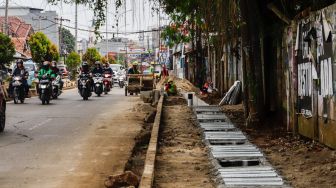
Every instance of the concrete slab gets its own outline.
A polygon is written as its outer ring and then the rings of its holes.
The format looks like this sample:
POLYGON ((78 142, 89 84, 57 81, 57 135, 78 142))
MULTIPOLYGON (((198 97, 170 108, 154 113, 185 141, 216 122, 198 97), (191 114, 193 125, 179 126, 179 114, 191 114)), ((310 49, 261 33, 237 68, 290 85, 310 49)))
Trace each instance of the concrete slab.
POLYGON ((232 131, 236 131, 237 129, 236 127, 229 123, 225 122, 219 122, 223 124, 216 124, 206 123, 202 123, 200 124, 202 129, 204 129, 204 131, 217 131, 215 132, 219 131, 223 131, 227 132, 232 131))
POLYGON ((255 167, 237 167, 225 168, 219 169, 220 176, 222 177, 225 185, 244 186, 280 186, 284 185, 282 178, 278 176, 278 175, 272 167, 268 166, 257 166, 255 167))
POLYGON ((214 118, 215 119, 225 117, 223 118, 228 118, 223 114, 197 114, 197 118, 214 118))

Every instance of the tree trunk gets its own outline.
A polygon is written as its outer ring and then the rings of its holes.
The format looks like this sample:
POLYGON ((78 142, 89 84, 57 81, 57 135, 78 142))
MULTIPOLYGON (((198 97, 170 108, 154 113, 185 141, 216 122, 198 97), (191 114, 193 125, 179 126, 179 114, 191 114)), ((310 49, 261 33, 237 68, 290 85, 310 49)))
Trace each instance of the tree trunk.
POLYGON ((246 23, 242 28, 243 54, 245 56, 244 61, 246 68, 246 78, 244 88, 248 90, 248 110, 249 110, 248 114, 247 125, 259 125, 264 114, 264 108, 263 101, 264 97, 263 95, 262 68, 261 62, 260 39, 260 24, 257 22, 256 13, 258 14, 258 9, 256 0, 242 0, 240 5, 241 9, 242 21, 246 23))

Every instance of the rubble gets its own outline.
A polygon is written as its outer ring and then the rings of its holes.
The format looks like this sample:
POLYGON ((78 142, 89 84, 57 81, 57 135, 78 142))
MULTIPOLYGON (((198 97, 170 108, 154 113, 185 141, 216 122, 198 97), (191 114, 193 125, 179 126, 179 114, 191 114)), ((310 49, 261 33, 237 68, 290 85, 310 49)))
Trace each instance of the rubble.
POLYGON ((112 188, 129 187, 138 187, 140 181, 140 177, 135 174, 134 173, 130 171, 125 171, 127 172, 117 175, 109 176, 107 180, 106 180, 104 184, 106 188, 112 188))

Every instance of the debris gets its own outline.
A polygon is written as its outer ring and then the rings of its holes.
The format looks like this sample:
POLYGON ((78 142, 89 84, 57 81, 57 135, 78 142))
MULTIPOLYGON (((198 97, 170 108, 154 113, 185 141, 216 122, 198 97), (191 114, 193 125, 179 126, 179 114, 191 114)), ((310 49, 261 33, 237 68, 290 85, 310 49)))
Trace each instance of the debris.
POLYGON ((140 97, 143 101, 145 103, 152 103, 153 101, 153 91, 141 91, 140 97))
POLYGON ((155 118, 156 114, 156 110, 154 111, 153 111, 147 114, 144 120, 146 124, 147 123, 154 123, 155 118))
POLYGON ((107 180, 106 180, 104 184, 106 188, 112 188, 129 187, 138 187, 140 181, 140 177, 139 177, 132 172, 130 171, 126 171, 125 173, 117 175, 111 176, 109 176, 107 180))
POLYGON ((221 100, 219 104, 220 106, 224 104, 229 104, 231 105, 238 104, 241 92, 241 85, 242 85, 240 81, 235 81, 235 83, 233 85, 225 95, 223 99, 221 100))

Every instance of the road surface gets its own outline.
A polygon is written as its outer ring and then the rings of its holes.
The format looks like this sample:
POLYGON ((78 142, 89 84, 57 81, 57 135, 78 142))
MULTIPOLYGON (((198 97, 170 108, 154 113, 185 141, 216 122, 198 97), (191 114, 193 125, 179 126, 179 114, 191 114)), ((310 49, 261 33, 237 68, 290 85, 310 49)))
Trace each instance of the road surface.
POLYGON ((58 100, 53 100, 50 105, 42 105, 38 98, 27 99, 24 104, 14 104, 10 101, 7 105, 7 119, 5 132, 0 134, 0 188, 24 188, 83 187, 103 187, 103 181, 107 175, 122 172, 125 164, 134 144, 134 138, 142 126, 140 118, 132 117, 131 110, 133 106, 139 99, 135 97, 124 97, 124 89, 114 88, 110 94, 99 97, 93 96, 87 101, 81 100, 76 89, 65 91, 58 100))

